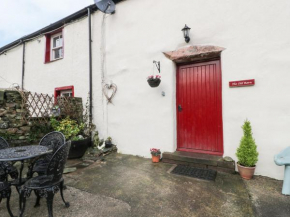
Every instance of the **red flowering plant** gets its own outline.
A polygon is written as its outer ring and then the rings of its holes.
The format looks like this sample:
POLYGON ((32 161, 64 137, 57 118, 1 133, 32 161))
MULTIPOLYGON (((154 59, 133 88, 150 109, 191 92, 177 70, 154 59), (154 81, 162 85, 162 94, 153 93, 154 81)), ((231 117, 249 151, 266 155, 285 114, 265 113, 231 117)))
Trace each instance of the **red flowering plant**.
POLYGON ((147 77, 147 81, 150 86, 153 87, 158 87, 161 82, 161 76, 157 75, 154 77, 154 75, 150 75, 152 76, 147 77))
POLYGON ((160 149, 152 148, 151 147, 150 151, 153 156, 157 156, 161 154, 161 153, 160 149))
POLYGON ((156 75, 154 78, 154 75, 150 75, 152 76, 148 76, 147 79, 147 80, 151 81, 156 80, 160 80, 161 76, 160 75, 156 75))

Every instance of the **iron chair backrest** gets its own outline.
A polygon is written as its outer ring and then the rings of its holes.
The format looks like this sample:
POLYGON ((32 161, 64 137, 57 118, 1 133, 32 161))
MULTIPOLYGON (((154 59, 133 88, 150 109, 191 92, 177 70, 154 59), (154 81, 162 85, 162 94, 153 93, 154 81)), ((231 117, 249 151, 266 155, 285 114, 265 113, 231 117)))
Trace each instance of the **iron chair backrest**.
POLYGON ((60 147, 65 143, 65 137, 61 132, 55 131, 47 134, 42 138, 39 144, 39 145, 48 147, 49 149, 53 150, 52 153, 45 156, 46 161, 49 162, 53 155, 59 148, 60 147))
POLYGON ((56 148, 51 146, 59 146, 56 149, 56 150, 62 145, 65 143, 65 137, 62 133, 57 131, 53 131, 45 135, 41 140, 39 144, 39 145, 48 147, 49 148, 56 148))
POLYGON ((69 141, 64 144, 55 152, 48 165, 46 173, 47 176, 52 176, 52 182, 55 183, 61 180, 68 155, 71 143, 70 141, 69 141))
POLYGON ((4 149, 9 147, 9 144, 8 143, 4 138, 0 137, 0 149, 4 149))

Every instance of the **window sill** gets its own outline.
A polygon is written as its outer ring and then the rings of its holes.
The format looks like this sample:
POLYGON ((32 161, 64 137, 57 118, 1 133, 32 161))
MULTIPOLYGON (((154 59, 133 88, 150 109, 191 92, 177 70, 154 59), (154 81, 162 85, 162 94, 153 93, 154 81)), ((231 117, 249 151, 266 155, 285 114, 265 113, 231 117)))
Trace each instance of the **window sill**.
POLYGON ((60 58, 48 61, 49 62, 45 62, 45 64, 53 62, 60 60, 64 59, 62 58, 64 57, 60 58))

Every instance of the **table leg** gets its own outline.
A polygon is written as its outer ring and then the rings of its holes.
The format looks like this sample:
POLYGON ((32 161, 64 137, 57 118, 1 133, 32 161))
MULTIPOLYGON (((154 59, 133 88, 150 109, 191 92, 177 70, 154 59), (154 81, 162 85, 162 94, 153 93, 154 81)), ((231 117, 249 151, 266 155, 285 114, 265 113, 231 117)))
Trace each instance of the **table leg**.
POLYGON ((29 162, 28 167, 27 178, 29 179, 33 177, 33 175, 32 171, 34 166, 34 162, 29 162))
POLYGON ((28 168, 27 177, 29 179, 33 177, 33 169, 35 164, 37 160, 41 158, 42 157, 37 157, 35 158, 30 160, 28 164, 28 168))
POLYGON ((22 206, 22 196, 21 198, 22 194, 21 196, 22 192, 19 192, 19 216, 21 214, 22 206))

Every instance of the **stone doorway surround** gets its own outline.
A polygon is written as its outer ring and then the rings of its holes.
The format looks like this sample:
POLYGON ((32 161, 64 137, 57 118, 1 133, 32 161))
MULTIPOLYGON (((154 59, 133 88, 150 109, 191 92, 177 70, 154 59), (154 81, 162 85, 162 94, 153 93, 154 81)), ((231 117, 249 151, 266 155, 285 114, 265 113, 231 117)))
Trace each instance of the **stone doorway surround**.
MULTIPOLYGON (((220 58, 220 56, 221 52, 225 50, 226 48, 210 45, 190 45, 192 46, 188 46, 180 48, 179 48, 173 51, 163 52, 163 53, 167 58, 171 60, 177 64, 184 64, 194 62, 200 62, 207 61, 213 59, 220 58)), ((230 173, 236 170, 233 168, 231 164, 228 168, 226 165, 226 170, 229 170, 230 173)), ((198 155, 195 153, 189 153, 179 152, 185 154, 194 154, 198 155)), ((175 153, 167 153, 172 155, 175 153)), ((224 167, 220 169, 224 171, 224 167)), ((194 158, 194 162, 195 160, 197 158, 194 158)), ((197 163, 200 164, 200 162, 197 163)), ((201 155, 203 154, 198 154, 201 155)))
POLYGON ((196 45, 194 46, 189 46, 185 47, 172 51, 167 52, 163 52, 165 56, 171 60, 176 63, 186 63, 203 60, 219 57, 221 52, 226 49, 221 47, 209 45, 203 45, 205 46, 200 45, 196 45))

